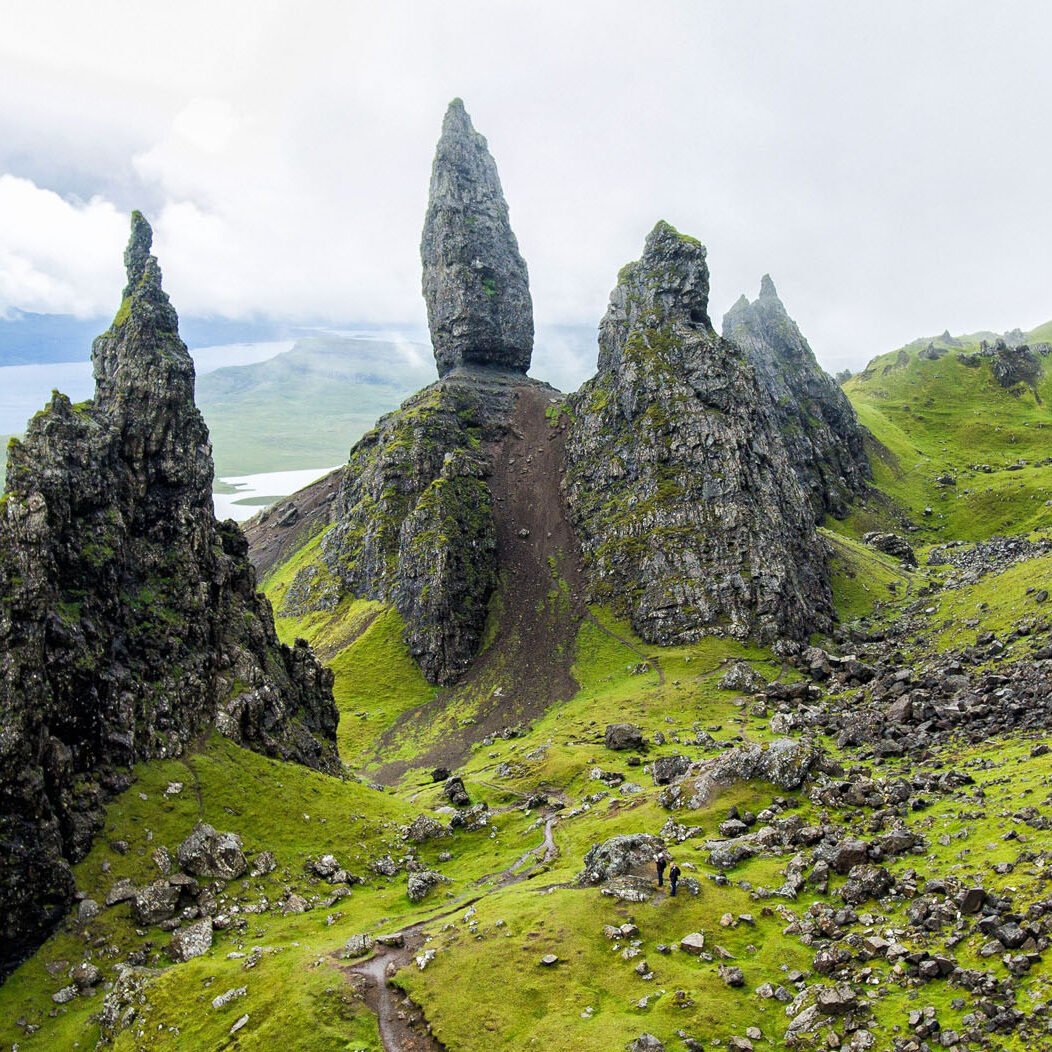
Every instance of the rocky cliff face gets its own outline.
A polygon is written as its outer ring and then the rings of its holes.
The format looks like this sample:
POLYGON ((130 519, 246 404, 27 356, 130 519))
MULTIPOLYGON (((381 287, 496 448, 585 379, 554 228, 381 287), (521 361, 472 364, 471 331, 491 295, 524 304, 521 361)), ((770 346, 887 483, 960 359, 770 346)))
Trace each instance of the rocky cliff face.
POLYGON ((338 773, 331 674, 319 666, 306 646, 284 647, 276 639, 269 604, 258 592, 245 541, 236 524, 215 522, 211 496, 213 468, 207 429, 194 403, 194 365, 178 334, 176 314, 164 292, 147 222, 136 212, 126 257, 128 285, 112 327, 94 343, 95 399, 76 406, 58 392, 10 450, 6 493, 0 503, 0 934, 1 973, 46 933, 72 901, 71 865, 86 854, 109 794, 129 784, 125 767, 148 758, 176 755, 209 727, 266 754, 338 773))
POLYGON ((660 222, 647 238, 642 259, 622 269, 600 328, 599 372, 568 403, 573 423, 568 443, 567 494, 589 571, 593 596, 630 614, 635 629, 650 642, 673 643, 715 633, 771 639, 780 636, 803 638, 830 623, 831 603, 823 546, 816 535, 814 518, 777 427, 774 405, 745 352, 713 332, 708 315, 708 273, 703 245, 660 222))
POLYGON ((351 452, 343 484, 334 503, 331 528, 321 543, 326 573, 308 567, 289 589, 293 612, 323 608, 347 594, 393 602, 406 621, 406 644, 431 682, 445 684, 459 678, 478 649, 497 572, 492 501, 486 479, 490 470, 489 447, 505 435, 515 398, 514 385, 493 377, 455 377, 436 383, 412 398, 364 437, 351 452))
POLYGON ((527 270, 510 223, 497 169, 484 138, 475 131, 460 99, 449 105, 435 155, 422 240, 423 287, 434 350, 440 376, 461 365, 481 364, 526 373, 530 363, 534 331, 527 270))
POLYGON ((792 466, 819 520, 826 512, 840 518, 846 515, 855 496, 865 493, 871 474, 864 446, 865 435, 847 398, 837 383, 822 370, 805 338, 786 311, 769 276, 764 275, 758 298, 751 303, 743 295, 723 319, 723 337, 743 348, 773 405, 774 417, 788 451, 792 466))

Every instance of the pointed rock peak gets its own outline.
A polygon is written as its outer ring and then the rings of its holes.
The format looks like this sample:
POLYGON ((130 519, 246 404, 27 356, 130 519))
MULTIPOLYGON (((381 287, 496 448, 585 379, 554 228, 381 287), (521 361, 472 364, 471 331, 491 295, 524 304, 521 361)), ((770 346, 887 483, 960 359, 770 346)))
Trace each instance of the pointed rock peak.
POLYGON ((123 291, 122 302, 110 331, 121 330, 133 316, 138 320, 140 329, 158 334, 178 334, 178 318, 162 286, 162 275, 156 257, 151 254, 153 235, 152 228, 141 212, 132 211, 130 236, 124 255, 127 283, 123 291))
MULTIPOLYGON (((639 261, 623 269, 619 276, 619 286, 634 286, 635 301, 644 303, 647 309, 670 320, 682 320, 711 329, 708 313, 709 275, 706 260, 707 250, 699 240, 682 233, 666 221, 660 220, 646 238, 643 255, 639 261)), ((613 308, 616 291, 610 302, 613 308)))
POLYGON ((761 280, 759 295, 759 299, 779 299, 778 294, 772 279, 769 274, 765 274, 761 280))
POLYGON ((153 233, 150 225, 140 211, 136 210, 131 213, 131 231, 128 244, 124 254, 127 282, 123 295, 128 296, 142 281, 151 256, 153 233))
POLYGON ((456 134, 476 134, 470 118, 460 97, 455 97, 449 104, 443 121, 442 136, 456 134))
POLYGON ((525 373, 531 361, 534 329, 527 268, 512 230, 498 172, 484 137, 475 130, 461 100, 455 98, 447 109, 433 164, 429 199, 422 239, 423 288, 434 351, 440 377, 457 367, 490 367, 525 373))

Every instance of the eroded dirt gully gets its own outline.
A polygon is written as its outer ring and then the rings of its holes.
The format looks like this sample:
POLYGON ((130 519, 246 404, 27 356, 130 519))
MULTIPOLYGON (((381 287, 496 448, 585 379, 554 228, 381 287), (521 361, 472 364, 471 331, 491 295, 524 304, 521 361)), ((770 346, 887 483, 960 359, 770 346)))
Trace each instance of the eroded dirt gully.
POLYGON ((423 1010, 391 982, 399 970, 411 964, 425 945, 429 927, 469 908, 492 893, 533 876, 559 853, 554 837, 557 814, 551 813, 545 817, 542 843, 528 851, 505 870, 493 877, 482 877, 471 886, 476 889, 491 879, 494 883, 488 890, 472 891, 462 896, 449 908, 423 921, 403 929, 388 942, 374 944, 372 955, 365 959, 340 966, 356 992, 377 1018, 378 1027, 385 1052, 446 1052, 446 1047, 433 1035, 423 1010), (532 859, 535 865, 525 868, 532 859))
POLYGON ((458 766, 475 742, 510 726, 535 721, 553 703, 570 699, 579 688, 571 672, 578 627, 587 614, 582 558, 561 487, 565 462, 566 423, 551 425, 546 416, 556 392, 545 385, 525 383, 519 387, 507 436, 489 447, 493 470, 488 482, 493 498, 500 583, 495 603, 500 616, 495 638, 474 662, 464 679, 454 687, 443 690, 430 702, 402 716, 378 742, 377 756, 406 737, 425 736, 428 728, 454 705, 475 707, 470 725, 453 729, 437 744, 408 761, 384 764, 372 776, 381 783, 392 784, 411 766, 458 766))

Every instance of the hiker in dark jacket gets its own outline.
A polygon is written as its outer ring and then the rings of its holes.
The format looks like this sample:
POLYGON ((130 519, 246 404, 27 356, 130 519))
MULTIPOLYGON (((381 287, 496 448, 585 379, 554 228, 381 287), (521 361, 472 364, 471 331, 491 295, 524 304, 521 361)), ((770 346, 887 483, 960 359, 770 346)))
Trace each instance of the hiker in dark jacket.
POLYGON ((681 872, 679 864, 673 861, 669 870, 669 876, 670 892, 671 896, 675 896, 679 879, 681 872))
POLYGON ((664 874, 669 860, 668 856, 664 850, 660 850, 655 859, 658 882, 658 887, 663 886, 664 880, 664 874))

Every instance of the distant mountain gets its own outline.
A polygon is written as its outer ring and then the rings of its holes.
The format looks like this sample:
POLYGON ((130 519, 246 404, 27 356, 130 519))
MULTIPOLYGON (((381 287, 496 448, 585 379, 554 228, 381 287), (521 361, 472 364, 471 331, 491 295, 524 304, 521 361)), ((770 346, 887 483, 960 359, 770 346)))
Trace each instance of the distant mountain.
POLYGON ((197 378, 197 399, 210 429, 215 455, 217 477, 345 463, 351 445, 384 413, 397 407, 403 399, 435 377, 429 348, 403 341, 332 335, 301 339, 291 350, 266 361, 245 366, 221 369, 197 378))
POLYGON ((108 327, 109 320, 97 317, 82 319, 69 315, 36 314, 13 311, 11 317, 0 319, 0 366, 50 363, 86 360, 93 338, 108 327))
MULTIPOLYGON (((71 315, 45 314, 13 311, 10 317, 0 317, 0 366, 85 361, 89 357, 92 340, 108 328, 110 319, 106 317, 77 318, 71 315)), ((233 320, 220 318, 191 317, 180 320, 180 335, 189 348, 238 343, 258 342, 292 338, 305 331, 308 325, 273 321, 233 320)))

